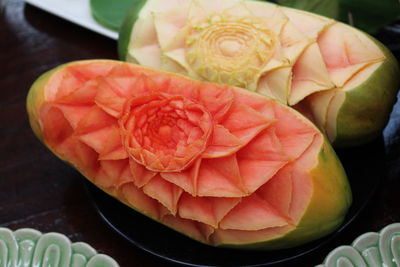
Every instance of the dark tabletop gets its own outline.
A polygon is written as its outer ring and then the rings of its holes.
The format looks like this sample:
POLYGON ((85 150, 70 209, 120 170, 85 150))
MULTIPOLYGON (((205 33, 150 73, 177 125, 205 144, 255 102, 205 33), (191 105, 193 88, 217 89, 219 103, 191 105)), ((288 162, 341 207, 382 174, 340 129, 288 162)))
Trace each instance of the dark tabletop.
MULTIPOLYGON (((68 22, 31 6, 24 4, 22 0, 10 0, 5 12, 0 17, 0 226, 15 229, 29 227, 45 232, 57 231, 67 235, 73 242, 80 241, 87 242, 98 251, 109 255, 117 260, 121 266, 174 266, 165 261, 140 250, 112 231, 102 220, 90 202, 84 186, 81 175, 52 155, 36 138, 30 128, 25 108, 25 100, 29 87, 40 74, 60 64, 75 60, 99 58, 117 59, 116 42, 68 22)), ((328 252, 337 246, 351 243, 359 235, 368 231, 378 231, 388 224, 400 221, 400 138, 399 121, 394 113, 391 121, 391 128, 386 131, 384 139, 375 141, 381 145, 383 153, 377 159, 374 175, 380 184, 371 200, 357 219, 331 242, 315 252, 288 263, 279 266, 311 266, 322 262, 328 252)), ((383 34, 377 36, 385 42, 389 42, 392 49, 399 49, 400 39, 383 34)), ((376 150, 368 150, 368 145, 364 152, 374 154, 376 150)), ((400 105, 396 105, 395 113, 400 113, 400 105)), ((338 151, 339 155, 348 151, 338 151)), ((362 164, 357 168, 363 168, 362 164)))

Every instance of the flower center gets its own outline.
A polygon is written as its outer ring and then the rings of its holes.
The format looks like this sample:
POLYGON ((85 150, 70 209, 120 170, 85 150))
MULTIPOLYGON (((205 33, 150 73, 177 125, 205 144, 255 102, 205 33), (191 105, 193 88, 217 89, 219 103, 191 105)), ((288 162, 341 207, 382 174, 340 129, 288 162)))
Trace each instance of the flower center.
POLYGON ((212 128, 212 120, 210 115, 206 109, 201 105, 196 103, 185 97, 159 93, 157 94, 147 95, 133 98, 126 103, 123 115, 119 122, 124 141, 125 148, 132 159, 142 164, 149 169, 155 171, 179 171, 185 168, 205 150, 212 128))
POLYGON ((245 18, 223 17, 220 15, 212 15, 205 20, 197 22, 191 25, 190 33, 186 40, 188 49, 186 55, 187 61, 197 75, 203 79, 214 82, 249 88, 254 87, 263 68, 270 60, 275 50, 276 42, 276 36, 261 23, 253 19, 245 18))
POLYGON ((164 125, 159 128, 159 134, 161 137, 170 138, 171 136, 172 131, 172 127, 171 127, 167 125, 164 125))
POLYGON ((224 56, 229 57, 233 57, 239 54, 241 51, 243 47, 238 41, 234 40, 225 40, 221 42, 220 47, 221 52, 224 56))

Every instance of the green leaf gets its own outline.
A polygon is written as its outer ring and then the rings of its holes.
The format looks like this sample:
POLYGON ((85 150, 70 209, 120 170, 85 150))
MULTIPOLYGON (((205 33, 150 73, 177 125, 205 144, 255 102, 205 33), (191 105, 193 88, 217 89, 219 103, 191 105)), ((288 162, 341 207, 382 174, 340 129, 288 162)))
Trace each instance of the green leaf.
POLYGON ((115 31, 118 31, 127 12, 134 5, 139 4, 142 0, 90 0, 90 6, 92 15, 97 22, 106 27, 115 31))
POLYGON ((337 19, 339 18, 339 0, 277 0, 277 2, 281 5, 303 10, 315 13, 332 18, 337 19))
POLYGON ((372 34, 376 33, 382 27, 395 21, 400 19, 400 0, 276 0, 279 4, 290 7, 304 10, 336 19, 352 25, 362 30, 372 34))
POLYGON ((340 20, 353 25, 363 30, 372 34, 377 32, 380 28, 395 21, 400 18, 400 0, 340 0, 340 20))

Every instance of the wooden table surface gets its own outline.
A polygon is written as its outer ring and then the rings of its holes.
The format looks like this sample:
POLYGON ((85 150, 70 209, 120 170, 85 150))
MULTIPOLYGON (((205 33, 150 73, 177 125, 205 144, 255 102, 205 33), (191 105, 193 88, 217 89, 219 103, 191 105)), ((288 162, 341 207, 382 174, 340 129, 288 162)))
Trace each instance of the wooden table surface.
MULTIPOLYGON (((75 171, 52 155, 36 138, 30 128, 25 108, 25 99, 30 85, 41 73, 60 64, 74 60, 100 58, 117 59, 116 42, 56 17, 26 4, 21 0, 11 0, 0 18, 0 226, 15 229, 29 227, 45 232, 57 231, 65 234, 73 241, 85 241, 101 252, 109 255, 117 260, 121 266, 174 266, 133 246, 107 227, 91 205, 82 183, 82 177, 75 171)), ((386 225, 395 222, 400 222, 400 170, 400 140, 396 137, 400 131, 396 129, 391 141, 391 145, 386 154, 386 164, 381 176, 382 182, 372 200, 357 220, 332 242, 316 252, 292 262, 279 266, 311 266, 322 262, 327 253, 336 246, 349 243, 362 233, 368 231, 378 231, 386 225)))

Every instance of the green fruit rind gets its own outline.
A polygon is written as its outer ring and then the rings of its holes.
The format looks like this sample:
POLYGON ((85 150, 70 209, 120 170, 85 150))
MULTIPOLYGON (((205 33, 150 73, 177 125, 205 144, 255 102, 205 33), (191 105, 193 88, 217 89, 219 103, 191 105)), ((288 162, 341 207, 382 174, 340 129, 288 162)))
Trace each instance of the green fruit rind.
POLYGON ((382 51, 386 58, 382 65, 378 67, 370 77, 360 85, 346 92, 345 100, 338 112, 337 119, 336 137, 332 144, 336 147, 346 147, 360 145, 371 141, 381 134, 383 129, 387 123, 393 106, 396 101, 396 96, 400 85, 400 81, 399 77, 400 71, 398 63, 396 59, 386 47, 372 37, 370 37, 382 51))
POLYGON ((39 122, 38 117, 39 119, 39 112, 38 108, 43 104, 45 100, 45 96, 44 94, 46 85, 53 75, 56 72, 65 66, 62 65, 46 72, 36 79, 29 91, 27 96, 26 107, 28 113, 29 121, 31 127, 36 136, 43 142, 42 127, 39 122))
POLYGON ((299 223, 293 230, 273 239, 262 242, 247 244, 223 244, 222 247, 236 247, 236 248, 273 250, 294 247, 319 238, 328 234, 339 227, 345 219, 345 215, 352 203, 352 192, 344 170, 331 146, 329 145, 327 140, 324 140, 323 146, 318 155, 317 166, 309 171, 312 180, 313 188, 313 193, 307 208, 299 223))
POLYGON ((118 50, 119 58, 122 60, 126 60, 132 32, 134 23, 135 23, 139 16, 140 12, 144 6, 147 2, 147 0, 139 0, 137 4, 132 7, 127 13, 124 19, 119 32, 118 44, 118 50))

